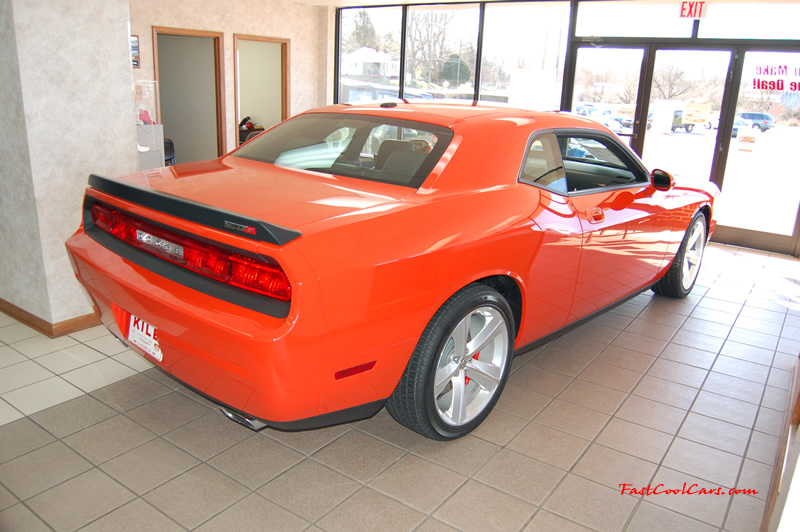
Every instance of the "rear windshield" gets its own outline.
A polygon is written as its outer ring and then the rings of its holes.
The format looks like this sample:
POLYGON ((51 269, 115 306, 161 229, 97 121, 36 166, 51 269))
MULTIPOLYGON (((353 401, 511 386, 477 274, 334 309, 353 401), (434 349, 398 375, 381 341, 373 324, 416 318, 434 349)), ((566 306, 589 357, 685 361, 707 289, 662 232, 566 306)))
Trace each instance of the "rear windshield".
POLYGON ((452 131, 444 127, 412 121, 360 115, 322 114, 315 113, 296 117, 268 131, 240 147, 232 156, 274 164, 280 166, 339 175, 418 188, 436 164, 452 138, 452 131))

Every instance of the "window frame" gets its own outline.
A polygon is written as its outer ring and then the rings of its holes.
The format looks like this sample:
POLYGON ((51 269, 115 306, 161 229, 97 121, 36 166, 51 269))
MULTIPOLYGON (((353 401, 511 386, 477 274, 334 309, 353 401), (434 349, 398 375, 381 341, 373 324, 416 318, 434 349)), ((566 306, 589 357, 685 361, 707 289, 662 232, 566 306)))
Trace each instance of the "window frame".
MULTIPOLYGON (((641 161, 616 137, 608 133, 598 130, 569 128, 565 129, 553 128, 532 133, 527 143, 517 178, 517 182, 543 189, 553 194, 570 197, 628 188, 635 188, 650 185, 652 181, 651 174, 641 161), (606 186, 600 186, 578 190, 570 190, 568 186, 566 193, 524 178, 524 172, 529 153, 534 142, 539 138, 548 134, 553 135, 557 141, 562 138, 579 138, 595 140, 602 143, 621 161, 627 166, 627 170, 632 172, 637 177, 637 181, 629 183, 610 184, 606 186)), ((564 159, 559 149, 558 156, 565 173, 568 185, 569 179, 564 159)))

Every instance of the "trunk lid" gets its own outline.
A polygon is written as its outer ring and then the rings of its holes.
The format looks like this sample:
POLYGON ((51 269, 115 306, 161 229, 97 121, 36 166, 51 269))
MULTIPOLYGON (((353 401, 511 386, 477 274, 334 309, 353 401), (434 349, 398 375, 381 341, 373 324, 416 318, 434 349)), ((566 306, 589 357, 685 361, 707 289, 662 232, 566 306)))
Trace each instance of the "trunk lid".
POLYGON ((228 156, 215 160, 183 164, 135 174, 120 179, 133 184, 199 203, 285 227, 302 231, 313 223, 374 208, 402 200, 415 192, 413 188, 307 171, 284 168, 270 164, 228 156))

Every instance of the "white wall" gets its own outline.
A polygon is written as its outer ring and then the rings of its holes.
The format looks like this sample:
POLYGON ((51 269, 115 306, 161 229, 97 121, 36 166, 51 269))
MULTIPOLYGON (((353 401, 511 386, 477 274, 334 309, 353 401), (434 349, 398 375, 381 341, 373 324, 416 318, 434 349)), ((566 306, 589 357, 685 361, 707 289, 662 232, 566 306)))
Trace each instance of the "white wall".
POLYGON ((317 52, 321 58, 325 58, 325 68, 320 68, 317 72, 316 80, 318 93, 320 97, 324 96, 324 100, 320 103, 329 104, 333 103, 334 72, 335 52, 335 9, 331 8, 327 9, 319 9, 318 14, 318 24, 319 28, 318 41, 318 48, 317 52))
POLYGON ((8 301, 23 303, 30 312, 47 313, 47 292, 45 283, 30 283, 30 279, 44 279, 44 267, 42 251, 39 242, 39 229, 31 170, 21 84, 11 0, 0 0, 0 96, 4 109, 0 131, 0 179, 3 185, 0 200, 0 249, 15 251, 0 254, 3 281, 0 285, 0 296, 8 301))
POLYGON ((83 192, 89 173, 120 175, 137 170, 134 105, 128 36, 128 0, 105 0, 99 2, 0 0, 0 94, 4 108, 0 138, 3 162, 0 167, 3 189, 0 211, 1 236, 0 271, 0 298, 52 324, 91 313, 93 308, 74 278, 63 243, 78 228, 83 192))
POLYGON ((237 0, 221 3, 216 0, 184 0, 180 2, 165 2, 161 0, 130 0, 131 20, 131 33, 140 37, 141 68, 133 70, 136 81, 155 80, 153 57, 153 26, 219 32, 224 33, 224 77, 226 129, 226 146, 228 150, 235 148, 238 133, 236 120, 234 84, 234 34, 239 34, 289 39, 290 115, 332 102, 333 41, 334 9, 293 3, 285 0, 237 0))

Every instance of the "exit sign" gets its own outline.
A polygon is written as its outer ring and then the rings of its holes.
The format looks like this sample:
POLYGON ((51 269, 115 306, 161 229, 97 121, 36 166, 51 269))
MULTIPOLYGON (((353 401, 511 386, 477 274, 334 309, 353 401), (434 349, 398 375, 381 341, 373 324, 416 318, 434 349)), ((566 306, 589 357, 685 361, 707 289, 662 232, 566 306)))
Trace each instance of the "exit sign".
POLYGON ((705 13, 708 2, 706 1, 684 1, 680 3, 680 17, 683 18, 699 19, 705 16, 705 13))

